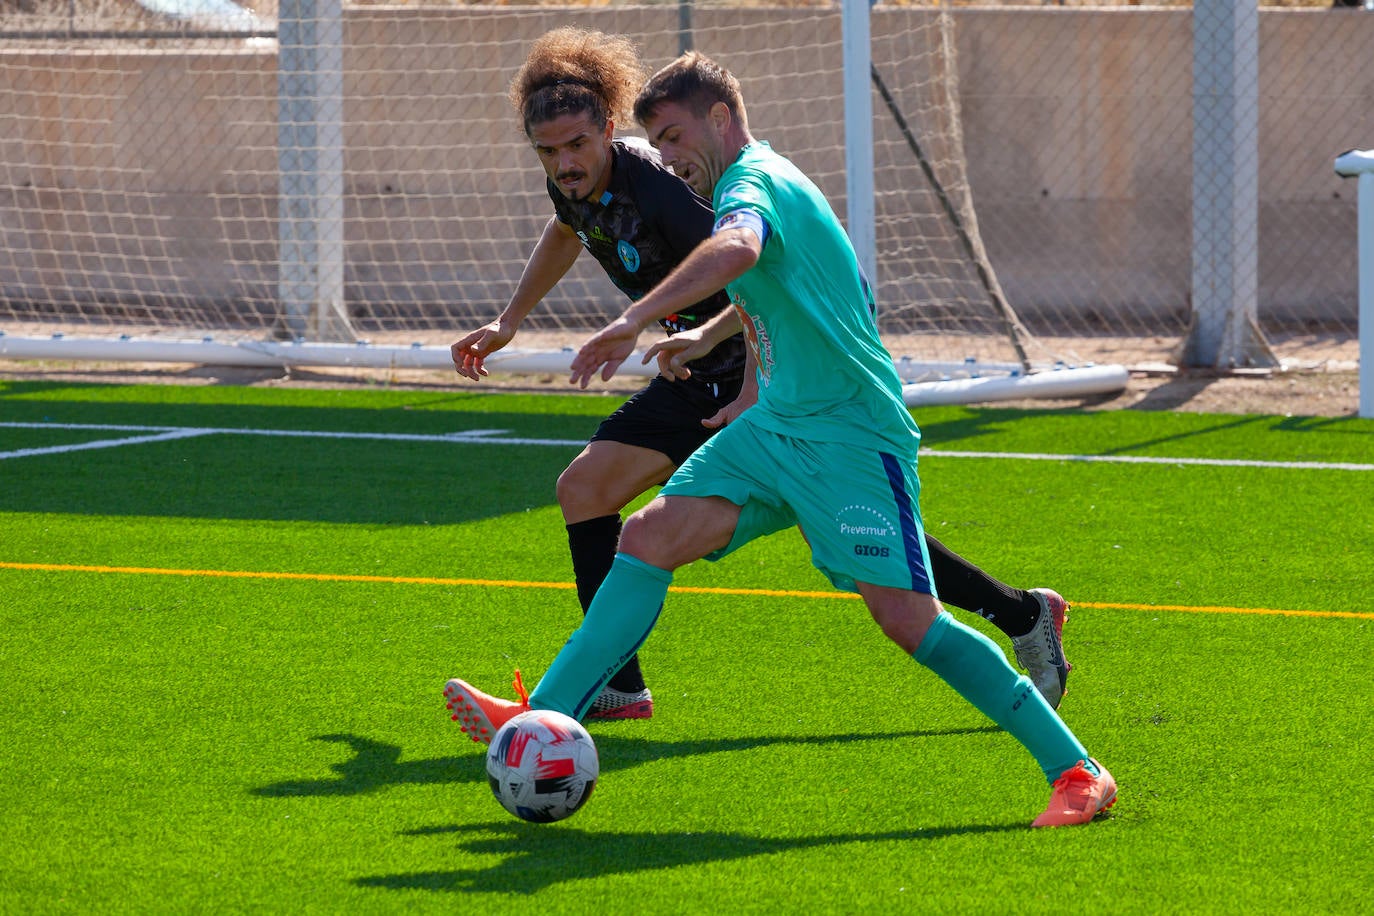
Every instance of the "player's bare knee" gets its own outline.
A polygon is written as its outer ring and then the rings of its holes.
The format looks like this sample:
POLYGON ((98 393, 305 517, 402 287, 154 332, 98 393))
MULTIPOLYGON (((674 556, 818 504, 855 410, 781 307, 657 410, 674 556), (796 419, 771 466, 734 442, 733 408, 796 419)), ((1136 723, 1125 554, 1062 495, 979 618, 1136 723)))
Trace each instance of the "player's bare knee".
POLYGON ((941 608, 937 600, 931 596, 898 589, 876 588, 861 584, 861 590, 871 615, 884 634, 908 654, 915 653, 941 608))
POLYGON ((668 499, 660 497, 631 515, 625 522, 620 541, 620 550, 645 562, 666 569, 676 569, 727 545, 730 540, 738 510, 726 503, 735 512, 722 511, 713 500, 685 498, 680 497, 668 499))
POLYGON ((652 565, 662 568, 676 568, 677 563, 671 562, 674 552, 674 539, 666 516, 646 511, 650 506, 631 514, 625 521, 620 537, 619 550, 652 565))
POLYGON ((908 654, 914 654, 918 648, 928 627, 922 627, 918 625, 911 618, 903 619, 893 616, 881 617, 874 612, 873 617, 884 634, 888 638, 908 654))
POLYGON ((617 514, 624 506, 612 504, 617 501, 609 495, 606 478, 607 470, 595 462, 583 460, 583 456, 579 456, 560 474, 555 487, 556 498, 566 520, 570 522, 612 514, 617 514))
POLYGON ((568 509, 576 505, 580 499, 583 489, 580 479, 581 475, 575 462, 567 467, 558 477, 555 486, 555 493, 558 504, 564 509, 566 515, 568 509))

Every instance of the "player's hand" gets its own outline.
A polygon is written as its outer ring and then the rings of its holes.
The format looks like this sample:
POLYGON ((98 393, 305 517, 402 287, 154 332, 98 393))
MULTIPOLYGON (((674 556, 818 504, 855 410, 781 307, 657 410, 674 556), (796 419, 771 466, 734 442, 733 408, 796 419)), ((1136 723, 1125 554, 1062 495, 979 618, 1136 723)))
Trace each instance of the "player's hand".
POLYGON ((498 319, 464 337, 451 345, 451 353, 456 372, 461 376, 477 381, 489 374, 484 365, 485 357, 507 345, 514 336, 515 328, 507 325, 498 319))
POLYGON ((734 401, 717 411, 713 416, 702 420, 703 427, 710 429, 718 429, 728 425, 740 416, 749 405, 739 406, 739 401, 734 401))
POLYGON ((609 381, 623 362, 631 355, 642 328, 621 317, 612 322, 585 342, 572 361, 569 382, 585 389, 593 376, 600 370, 600 376, 603 381, 609 381))
MULTIPOLYGON (((752 389, 752 392, 742 391, 740 396, 722 408, 714 415, 701 421, 703 426, 710 429, 718 429, 724 427, 738 418, 741 414, 755 403, 757 391, 752 389)), ((751 385, 745 388, 750 389, 751 385)))
POLYGON ((704 355, 712 349, 702 342, 699 330, 695 329, 681 332, 652 345, 645 353, 642 361, 645 365, 656 356, 660 375, 670 380, 691 378, 691 371, 685 364, 704 355))

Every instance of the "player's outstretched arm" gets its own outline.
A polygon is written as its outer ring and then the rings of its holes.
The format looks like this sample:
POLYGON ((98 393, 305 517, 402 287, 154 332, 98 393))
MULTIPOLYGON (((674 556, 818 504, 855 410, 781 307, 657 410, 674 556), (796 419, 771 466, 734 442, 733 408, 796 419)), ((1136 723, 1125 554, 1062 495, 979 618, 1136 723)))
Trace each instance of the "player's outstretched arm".
POLYGON ((711 236, 694 249, 661 283, 585 343, 572 362, 570 382, 584 388, 598 371, 603 381, 609 380, 632 351, 640 333, 651 323, 690 306, 710 296, 754 266, 761 251, 761 242, 751 229, 732 229, 711 236))
POLYGON ((530 312, 569 270, 581 251, 581 243, 570 227, 553 217, 545 227, 523 270, 521 278, 506 308, 498 318, 487 325, 466 335, 451 345, 451 355, 458 375, 477 381, 488 374, 484 364, 485 357, 507 345, 514 337, 520 325, 530 312))
POLYGON ((652 345, 643 357, 642 362, 647 365, 652 358, 657 358, 660 375, 670 380, 690 378, 691 372, 686 363, 704 356, 721 343, 740 332, 741 326, 737 310, 727 307, 701 326, 681 332, 652 345))

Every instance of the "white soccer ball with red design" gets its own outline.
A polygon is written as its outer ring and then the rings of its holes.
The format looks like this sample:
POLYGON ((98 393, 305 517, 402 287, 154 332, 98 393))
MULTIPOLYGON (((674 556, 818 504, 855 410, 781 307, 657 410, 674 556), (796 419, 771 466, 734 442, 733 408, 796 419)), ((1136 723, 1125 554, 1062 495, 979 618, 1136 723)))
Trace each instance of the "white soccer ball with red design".
POLYGON ((506 810, 527 821, 544 823, 564 819, 582 807, 591 795, 599 774, 598 754, 591 737, 579 722, 569 716, 549 710, 532 710, 517 715, 503 725, 493 737, 485 760, 491 791, 506 810))

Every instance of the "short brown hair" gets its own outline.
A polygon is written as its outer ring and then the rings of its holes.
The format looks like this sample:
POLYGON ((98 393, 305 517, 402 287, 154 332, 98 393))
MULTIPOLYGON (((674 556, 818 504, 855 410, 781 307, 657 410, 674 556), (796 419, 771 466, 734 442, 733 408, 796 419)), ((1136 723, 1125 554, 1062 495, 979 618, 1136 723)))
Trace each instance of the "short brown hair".
POLYGON ((724 103, 734 118, 743 120, 743 103, 738 80, 726 69, 699 52, 691 51, 682 55, 653 75, 638 95, 634 104, 634 118, 642 124, 664 103, 676 103, 684 106, 696 116, 703 117, 716 102, 724 103))
POLYGON ((571 27, 563 27, 546 33, 534 42, 525 62, 511 83, 509 98, 522 119, 522 126, 528 136, 532 125, 546 122, 562 115, 587 113, 598 128, 604 128, 607 121, 629 115, 635 94, 645 77, 637 47, 628 37, 571 27))

